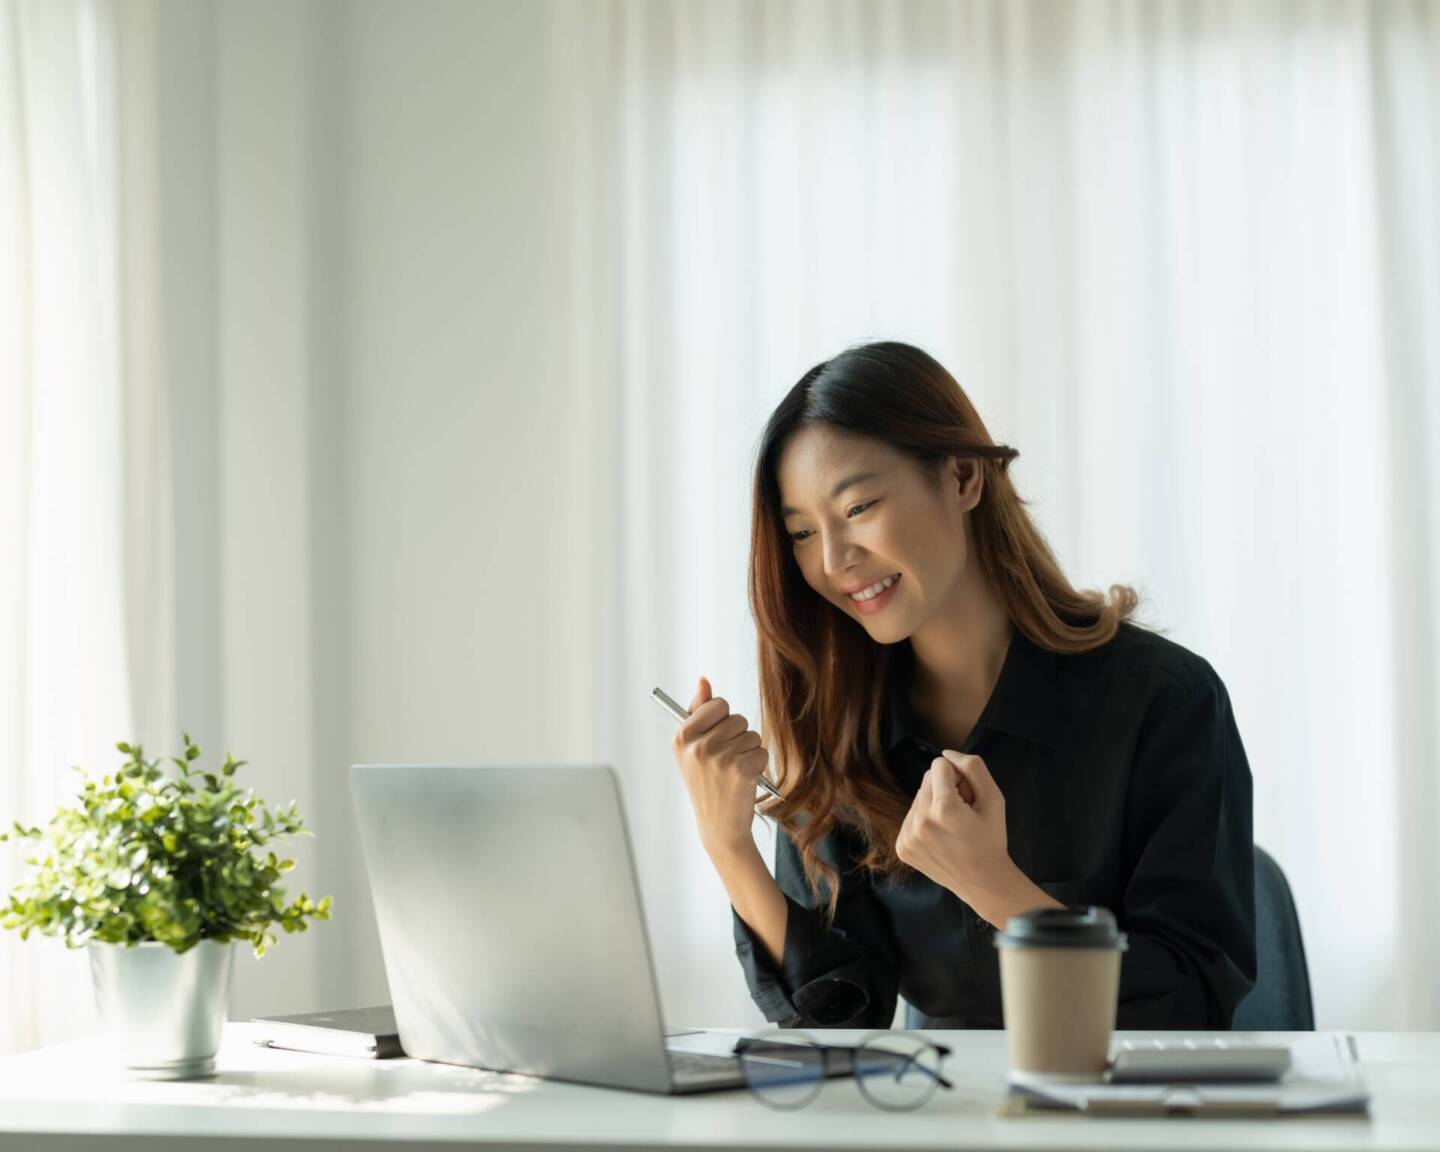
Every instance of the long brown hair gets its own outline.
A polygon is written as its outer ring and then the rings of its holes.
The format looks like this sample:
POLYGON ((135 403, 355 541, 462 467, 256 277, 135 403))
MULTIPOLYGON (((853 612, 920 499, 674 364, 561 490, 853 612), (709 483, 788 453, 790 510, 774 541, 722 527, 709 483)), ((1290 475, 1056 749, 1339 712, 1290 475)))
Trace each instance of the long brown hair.
POLYGON ((892 780, 881 743, 881 721, 893 647, 875 643, 859 624, 809 588, 799 568, 781 517, 777 465, 783 446, 803 426, 823 425, 883 442, 914 460, 939 480, 947 456, 978 460, 983 472, 981 502, 968 514, 975 555, 1015 627, 1042 648, 1067 654, 1086 651, 1106 644, 1135 609, 1138 597, 1130 587, 1112 585, 1109 598, 1097 591, 1078 591, 1069 583, 1007 474, 1016 449, 994 443, 977 412, 955 379, 929 354, 901 342, 879 342, 851 348, 809 370, 789 391, 767 421, 756 456, 748 595, 757 627, 762 731, 785 799, 764 808, 793 839, 815 900, 824 899, 832 919, 838 899, 838 877, 819 855, 820 842, 841 823, 856 831, 867 846, 860 865, 892 878, 910 871, 895 855, 894 844, 910 804, 892 780))

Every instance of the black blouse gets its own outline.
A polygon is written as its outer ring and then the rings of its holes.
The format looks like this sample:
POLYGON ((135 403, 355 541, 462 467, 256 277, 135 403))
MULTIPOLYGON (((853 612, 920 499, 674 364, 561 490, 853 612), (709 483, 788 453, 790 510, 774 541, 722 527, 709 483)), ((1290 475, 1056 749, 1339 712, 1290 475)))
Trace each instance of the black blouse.
MULTIPOLYGON (((1002 672, 962 751, 980 756, 1005 797, 1009 855, 1029 879, 1064 904, 1099 904, 1113 910, 1130 946, 1122 957, 1118 1028, 1228 1029, 1236 1006, 1253 985, 1256 972, 1251 775, 1224 685, 1207 661, 1151 631, 1125 623, 1110 643, 1089 653, 1065 656, 1042 649, 1014 628, 1002 672)), ((952 893, 920 874, 893 884, 856 865, 863 849, 853 831, 838 828, 821 845, 822 856, 841 875, 837 919, 828 930, 804 880, 797 851, 783 831, 778 834, 775 873, 788 905, 783 961, 778 970, 747 925, 734 915, 736 947, 752 996, 767 1019, 788 1027, 890 1027, 899 995, 920 1012, 922 1028, 1002 1028, 995 930, 952 893)), ((903 794, 912 798, 938 750, 907 703, 914 655, 907 639, 896 648, 882 729, 890 767, 903 794)))

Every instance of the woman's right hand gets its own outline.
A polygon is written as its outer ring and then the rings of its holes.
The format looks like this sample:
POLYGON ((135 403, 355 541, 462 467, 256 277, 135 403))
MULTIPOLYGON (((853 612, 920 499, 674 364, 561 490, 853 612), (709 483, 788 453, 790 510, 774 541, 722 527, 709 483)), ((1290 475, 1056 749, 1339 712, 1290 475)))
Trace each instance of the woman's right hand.
POLYGON ((769 756, 758 733, 750 729, 744 715, 731 715, 726 700, 712 696, 709 681, 701 676, 698 690, 690 704, 690 717, 678 727, 672 745, 676 761, 689 794, 702 844, 712 858, 754 845, 751 833, 758 778, 768 766, 769 756))

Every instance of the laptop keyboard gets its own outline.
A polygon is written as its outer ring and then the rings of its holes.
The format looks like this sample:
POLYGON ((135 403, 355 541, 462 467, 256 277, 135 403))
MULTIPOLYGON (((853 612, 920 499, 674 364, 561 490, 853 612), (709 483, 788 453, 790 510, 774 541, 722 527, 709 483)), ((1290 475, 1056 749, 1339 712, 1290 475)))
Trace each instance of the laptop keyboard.
POLYGON ((739 1058, 669 1050, 667 1053, 672 1073, 677 1078, 692 1078, 702 1076, 714 1076, 718 1074, 733 1076, 739 1072, 739 1058))

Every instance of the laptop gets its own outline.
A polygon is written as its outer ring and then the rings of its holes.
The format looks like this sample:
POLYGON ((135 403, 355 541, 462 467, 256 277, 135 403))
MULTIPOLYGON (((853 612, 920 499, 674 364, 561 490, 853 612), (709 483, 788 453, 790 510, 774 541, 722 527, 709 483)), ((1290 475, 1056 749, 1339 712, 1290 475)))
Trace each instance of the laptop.
POLYGON ((607 765, 361 765, 351 767, 351 786, 398 1032, 405 1054, 421 1059, 653 1093, 684 1094, 745 1087, 738 1057, 694 1051, 694 1030, 676 1030, 691 1037, 668 1049, 653 965, 616 773, 607 765))

